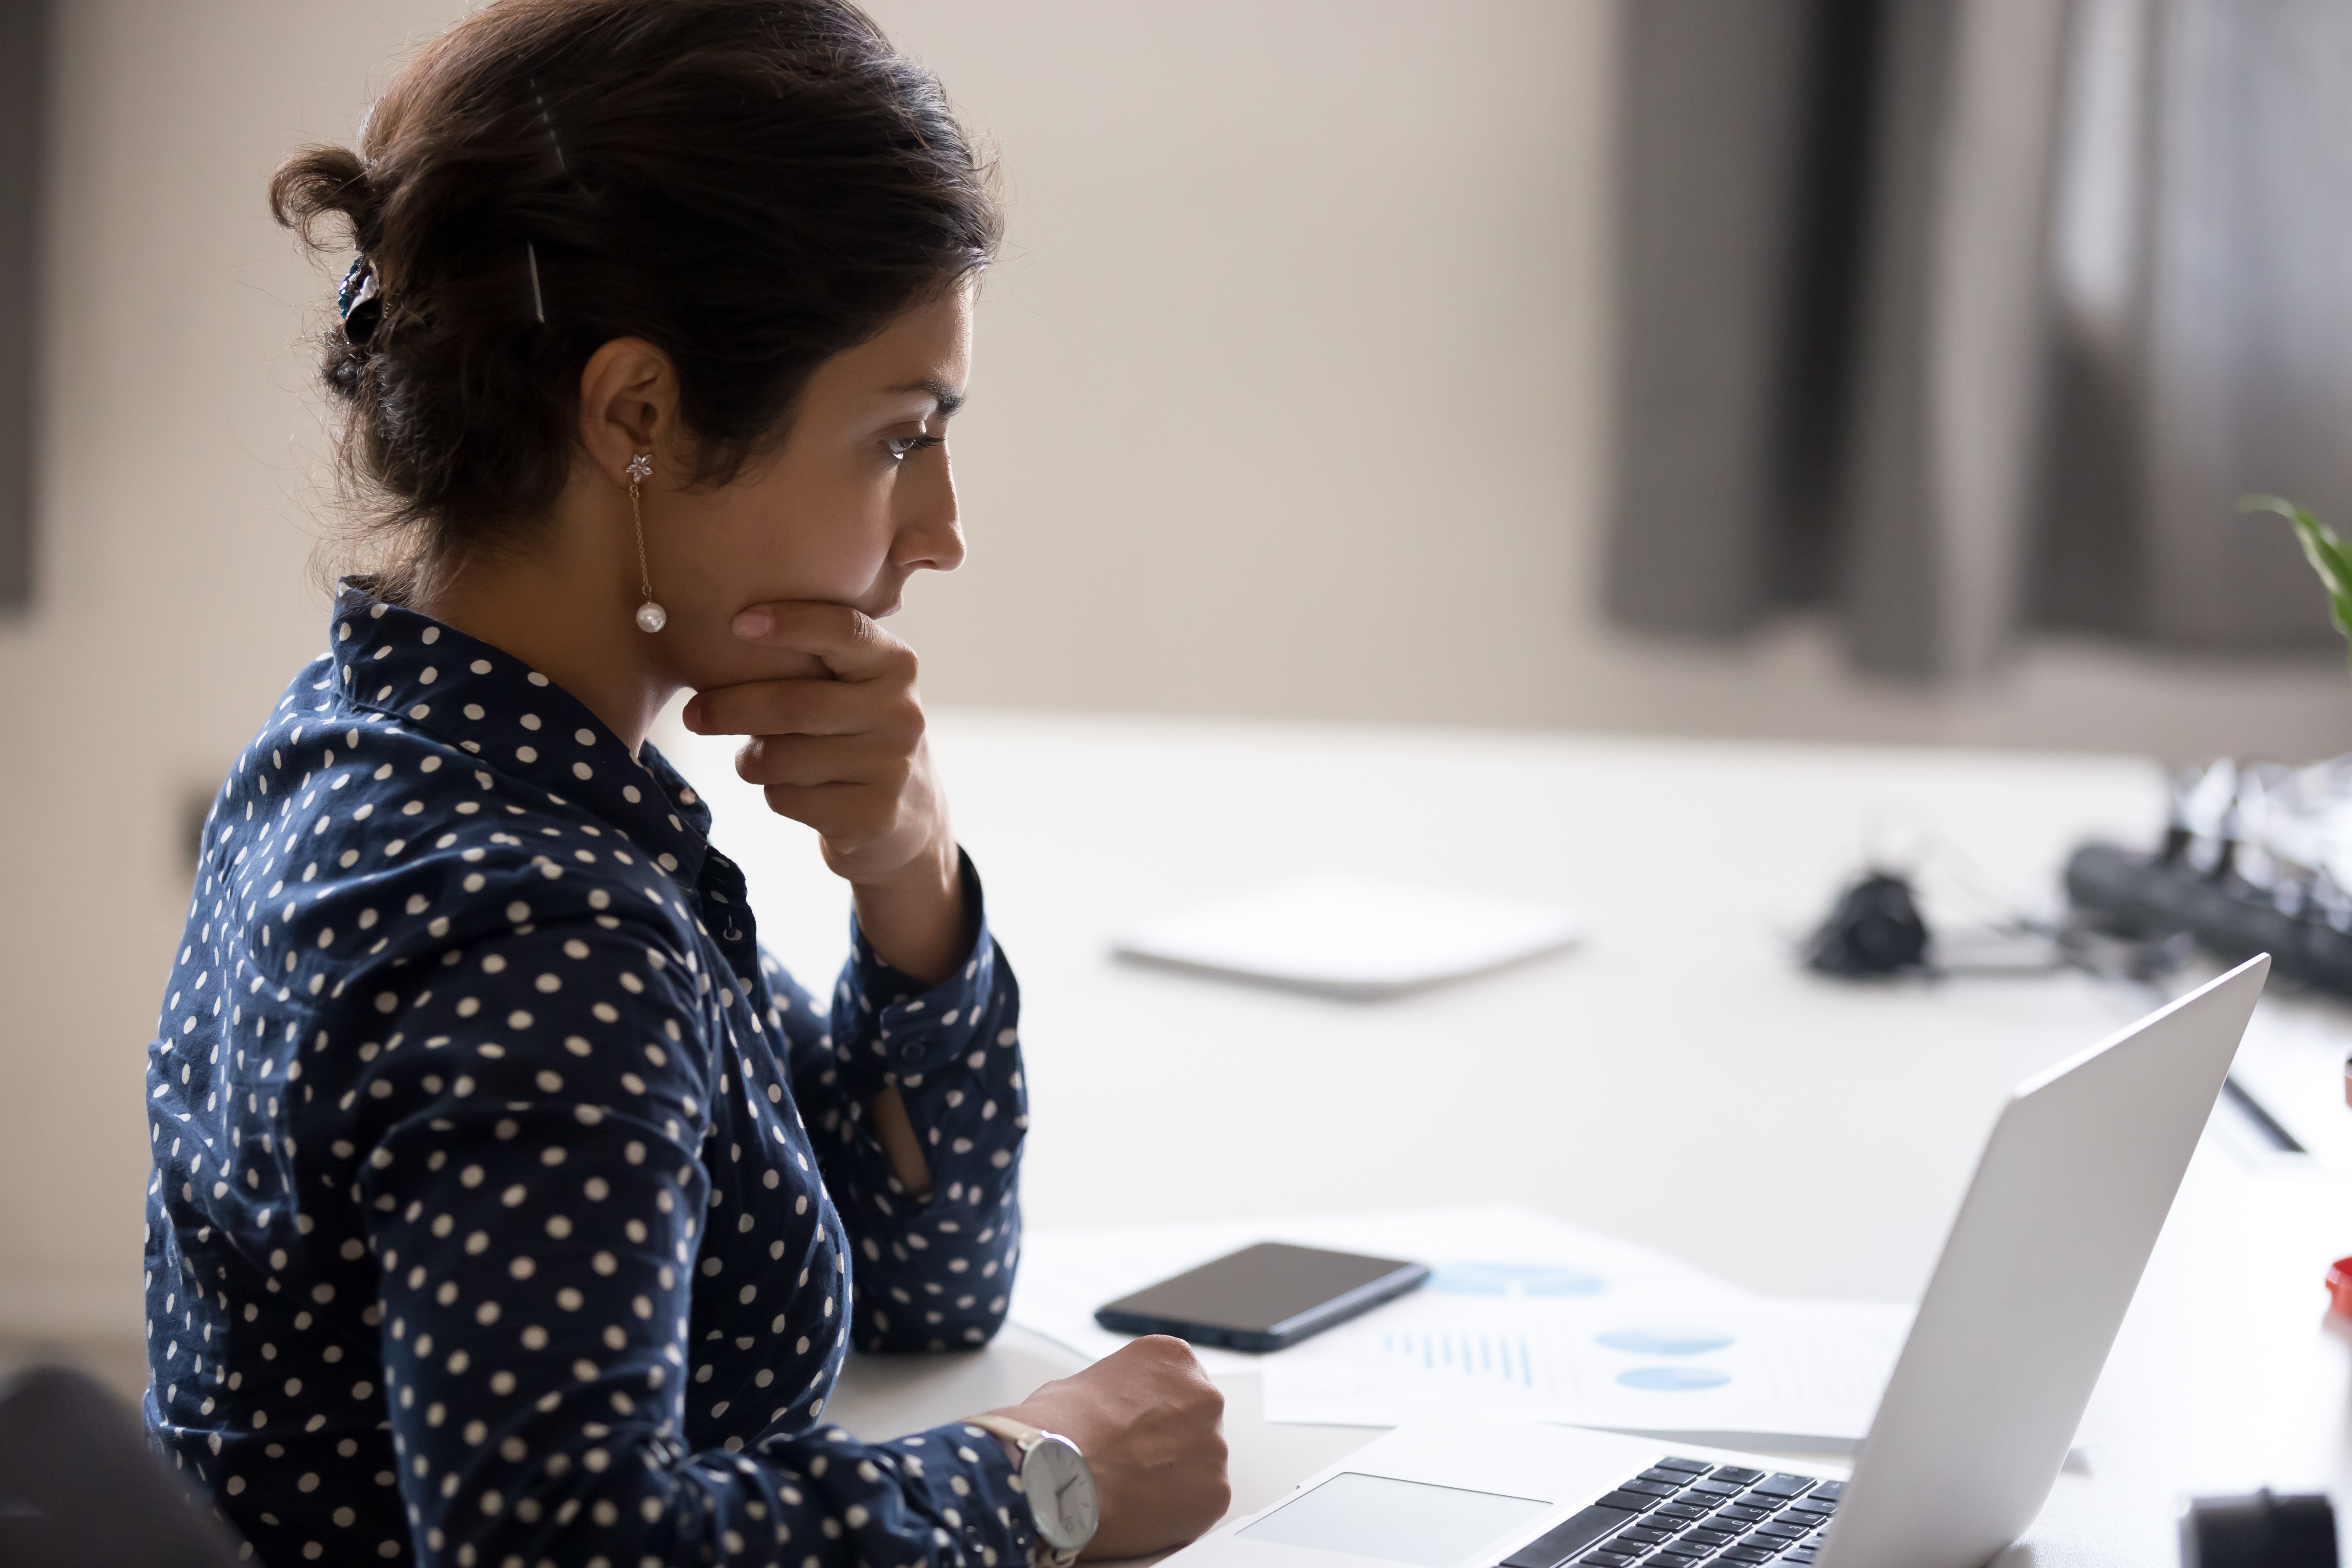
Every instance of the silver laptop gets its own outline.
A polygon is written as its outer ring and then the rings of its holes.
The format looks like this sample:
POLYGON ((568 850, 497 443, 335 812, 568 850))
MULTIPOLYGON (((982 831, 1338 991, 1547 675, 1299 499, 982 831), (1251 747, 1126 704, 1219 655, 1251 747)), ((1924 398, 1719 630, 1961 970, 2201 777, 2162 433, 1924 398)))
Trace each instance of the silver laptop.
POLYGON ((1772 1459, 1574 1428, 1480 1418, 1402 1426, 1313 1478, 1273 1508, 1227 1525, 1168 1560, 1171 1568, 1372 1568, 1407 1563, 1428 1568, 1697 1568, 1701 1565, 1821 1564, 1822 1568, 1979 1568, 2019 1537, 2046 1500, 2246 1026, 2270 965, 2266 955, 2251 961, 2016 1090, 1994 1129, 1850 1479, 1833 1468, 1783 1470, 1772 1459))

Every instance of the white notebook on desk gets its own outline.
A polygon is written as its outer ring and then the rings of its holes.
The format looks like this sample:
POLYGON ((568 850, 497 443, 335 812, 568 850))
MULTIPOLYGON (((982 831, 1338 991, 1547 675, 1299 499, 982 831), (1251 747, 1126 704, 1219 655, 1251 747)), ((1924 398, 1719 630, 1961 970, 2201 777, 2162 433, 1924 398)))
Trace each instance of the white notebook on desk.
POLYGON ((1146 921, 1122 935, 1113 946, 1119 958, 1208 975, 1356 1000, 1374 1000, 1483 973, 1570 947, 1582 939, 1583 922, 1574 911, 1549 904, 1343 875, 1316 875, 1146 921))

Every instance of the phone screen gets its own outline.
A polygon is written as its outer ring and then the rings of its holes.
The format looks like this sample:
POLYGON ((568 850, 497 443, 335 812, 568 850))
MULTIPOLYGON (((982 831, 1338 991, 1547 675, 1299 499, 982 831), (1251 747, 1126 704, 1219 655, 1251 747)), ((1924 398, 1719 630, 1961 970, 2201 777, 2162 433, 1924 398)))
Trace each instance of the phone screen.
POLYGON ((1107 1304, 1096 1313, 1100 1325, 1118 1331, 1170 1333, 1197 1342, 1249 1350, 1280 1349, 1419 1286, 1431 1272, 1423 1264, 1265 1242, 1243 1249, 1107 1304))

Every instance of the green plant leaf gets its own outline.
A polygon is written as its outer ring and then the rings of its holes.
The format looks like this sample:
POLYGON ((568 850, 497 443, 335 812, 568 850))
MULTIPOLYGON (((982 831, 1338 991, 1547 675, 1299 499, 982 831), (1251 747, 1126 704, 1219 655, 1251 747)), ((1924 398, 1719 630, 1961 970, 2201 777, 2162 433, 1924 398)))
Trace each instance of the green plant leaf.
POLYGON ((2304 553, 2329 595, 2332 622, 2347 641, 2347 662, 2352 664, 2352 546, 2306 509, 2275 495, 2255 494, 2240 499, 2240 512, 2269 511, 2285 517, 2293 526, 2304 553))

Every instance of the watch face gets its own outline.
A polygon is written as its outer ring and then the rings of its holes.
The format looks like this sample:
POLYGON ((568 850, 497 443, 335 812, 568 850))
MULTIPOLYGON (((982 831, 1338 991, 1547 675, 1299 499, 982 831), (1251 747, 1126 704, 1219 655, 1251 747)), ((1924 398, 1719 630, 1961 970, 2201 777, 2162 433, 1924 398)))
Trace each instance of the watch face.
POLYGON ((1048 1433, 1026 1454, 1021 1472, 1023 1485, 1038 1533, 1056 1551, 1076 1551, 1090 1542, 1098 1523, 1097 1500, 1091 1472, 1076 1447, 1062 1437, 1048 1433))

